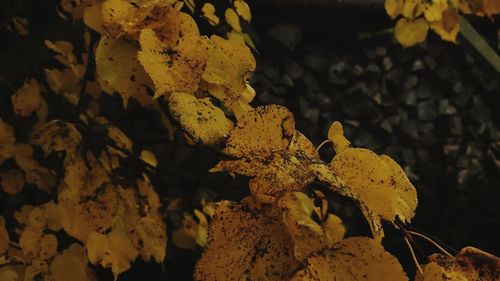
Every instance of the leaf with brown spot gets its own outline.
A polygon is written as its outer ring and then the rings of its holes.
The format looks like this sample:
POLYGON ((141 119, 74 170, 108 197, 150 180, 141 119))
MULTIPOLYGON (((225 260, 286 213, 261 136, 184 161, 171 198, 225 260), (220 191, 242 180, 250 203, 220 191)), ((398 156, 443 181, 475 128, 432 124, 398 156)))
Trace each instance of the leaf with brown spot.
POLYGON ((230 132, 233 127, 233 123, 227 118, 222 110, 212 104, 209 98, 198 98, 193 95, 188 93, 174 92, 169 96, 168 103, 173 116, 182 126, 193 139, 195 141, 199 141, 208 146, 214 145, 223 141, 228 137, 230 132))
POLYGON ((208 244, 202 256, 195 267, 194 279, 199 281, 222 280, 287 280, 298 266, 298 262, 293 256, 293 251, 291 239, 282 228, 277 210, 272 210, 271 206, 264 206, 248 198, 241 203, 235 203, 227 201, 220 202, 216 209, 209 230, 208 244))
POLYGON ((370 238, 364 237, 352 237, 343 240, 335 245, 332 249, 324 250, 310 256, 307 260, 303 269, 298 270, 291 279, 293 281, 307 281, 311 280, 320 281, 338 280, 347 281, 355 281, 359 280, 376 281, 384 280, 399 281, 409 280, 408 279, 397 259, 389 253, 376 241, 370 238))

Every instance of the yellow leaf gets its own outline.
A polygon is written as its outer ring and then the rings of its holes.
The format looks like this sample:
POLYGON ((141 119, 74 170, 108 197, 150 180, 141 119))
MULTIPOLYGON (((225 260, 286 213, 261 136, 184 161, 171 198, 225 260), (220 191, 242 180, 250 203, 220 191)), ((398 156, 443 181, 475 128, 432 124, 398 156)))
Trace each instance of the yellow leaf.
POLYGON ((15 195, 21 190, 25 183, 23 173, 16 169, 10 169, 6 171, 1 173, 0 174, 0 187, 1 185, 3 191, 8 194, 11 195, 15 195))
POLYGON ((2 149, 2 145, 14 144, 16 141, 14 129, 8 123, 4 122, 0 119, 0 132, 2 132, 2 134, 0 134, 0 152, 2 149))
POLYGON ((231 8, 227 8, 225 11, 225 20, 229 25, 232 29, 238 32, 241 32, 241 26, 240 24, 238 15, 235 10, 231 8))
POLYGON ((33 79, 29 79, 31 80, 26 81, 22 87, 18 90, 16 92, 11 98, 14 109, 16 115, 23 117, 28 117, 34 112, 38 109, 41 103, 40 89, 37 81, 33 79))
POLYGON ((167 94, 174 92, 183 92, 192 93, 196 91, 208 58, 207 50, 208 44, 205 37, 183 37, 175 48, 167 48, 156 36, 153 30, 149 29, 145 29, 141 31, 140 40, 141 50, 138 55, 139 60, 153 81, 155 86, 155 98, 167 94))
POLYGON ((234 203, 226 201, 220 202, 216 209, 209 231, 209 237, 207 247, 195 267, 194 279, 199 281, 224 280, 287 280, 298 266, 298 261, 290 254, 293 250, 291 241, 279 222, 279 213, 272 210, 270 206, 262 206, 248 199, 241 203, 234 203))
POLYGON ((430 23, 430 28, 440 36, 444 40, 456 43, 456 37, 460 29, 459 24, 458 14, 455 9, 449 8, 443 12, 442 17, 439 21, 433 22, 430 23))
POLYGON ((242 93, 247 90, 247 85, 246 81, 250 73, 255 70, 255 59, 247 46, 237 40, 227 40, 214 35, 210 39, 210 43, 209 56, 205 70, 203 74, 203 80, 209 83, 208 88, 210 94, 225 104, 229 109, 233 101, 239 101, 242 97, 242 93))
POLYGON ((74 188, 68 187, 59 192, 58 198, 59 202, 58 206, 61 217, 61 221, 65 231, 71 236, 81 241, 85 241, 88 235, 93 231, 105 231, 111 227, 122 205, 120 197, 114 186, 107 184, 101 186, 98 193, 85 195, 78 191, 78 188, 74 188))
POLYGON ((131 263, 135 260, 139 253, 137 249, 135 248, 129 233, 118 230, 114 230, 105 235, 95 232, 91 232, 86 241, 86 247, 89 261, 94 264, 100 264, 106 268, 111 268, 115 279, 116 279, 119 274, 129 269, 131 263))
POLYGON ((55 255, 57 251, 57 239, 55 235, 51 234, 44 234, 41 229, 31 228, 33 227, 26 227, 23 231, 20 237, 19 244, 21 246, 22 252, 25 256, 32 260, 39 259, 47 259, 55 255))
POLYGON ((95 280, 93 273, 87 266, 88 261, 85 253, 85 249, 80 245, 76 243, 72 243, 62 254, 56 256, 53 260, 50 265, 50 276, 56 281, 88 281, 95 280))
POLYGON ((139 253, 144 261, 149 262, 152 255, 156 262, 160 263, 164 260, 166 252, 167 240, 167 235, 163 223, 156 221, 152 218, 148 217, 142 217, 138 222, 135 231, 133 239, 134 239, 135 246, 139 249, 139 253))
POLYGON ((327 248, 331 248, 335 244, 341 241, 344 237, 346 230, 346 229, 341 219, 337 216, 333 214, 328 214, 328 215, 324 223, 324 229, 325 227, 324 233, 326 234, 326 238, 324 238, 325 242, 327 248))
POLYGON ((328 139, 333 143, 334 149, 337 153, 350 146, 351 144, 344 136, 343 132, 343 128, 340 122, 336 121, 334 122, 333 122, 329 129, 328 134, 328 139))
POLYGON ((173 92, 170 96, 168 101, 170 110, 173 116, 182 126, 195 141, 200 141, 205 145, 213 145, 221 142, 227 138, 233 127, 233 123, 227 118, 222 110, 212 104, 209 98, 198 99, 194 95, 180 92, 173 92))
POLYGON ((241 0, 235 0, 233 3, 234 6, 238 15, 242 18, 248 22, 252 21, 251 20, 251 12, 249 7, 245 1, 241 0))
POLYGON ((361 148, 344 148, 338 151, 331 163, 331 168, 345 183, 348 189, 340 189, 339 192, 344 195, 355 199, 360 206, 363 213, 368 220, 373 234, 376 240, 381 240, 383 236, 383 231, 381 223, 381 219, 389 221, 394 221, 397 217, 404 222, 408 222, 413 218, 417 203, 417 195, 415 189, 397 163, 389 157, 384 155, 380 156, 367 149, 361 148))
POLYGON ((399 43, 404 47, 409 47, 424 41, 427 36, 428 29, 429 27, 427 22, 424 18, 419 18, 414 20, 402 18, 397 22, 395 29, 395 36, 399 43))
POLYGON ((447 0, 433 0, 432 3, 426 5, 424 12, 424 16, 426 20, 430 22, 439 21, 441 20, 443 16, 443 12, 447 10, 448 8, 448 4, 447 0))
POLYGON ((97 2, 93 3, 89 3, 85 8, 83 14, 83 20, 86 25, 101 34, 105 34, 106 33, 105 28, 105 23, 103 18, 102 9, 102 2, 97 2))
POLYGON ((386 13, 393 19, 394 19, 399 15, 401 14, 403 7, 403 0, 385 0, 384 5, 386 13))
POLYGON ((201 11, 202 11, 203 15, 208 21, 211 25, 218 25, 220 21, 220 19, 215 13, 216 10, 214 5, 208 2, 204 4, 201 11))
POLYGON ((125 107, 129 98, 142 92, 146 93, 146 86, 152 86, 152 83, 145 71, 137 59, 137 54, 139 50, 138 46, 120 39, 116 40, 106 36, 102 36, 97 47, 95 56, 96 64, 96 71, 100 78, 107 86, 115 90, 122 96, 125 107))
POLYGON ((423 274, 418 271, 415 280, 418 281, 495 281, 499 280, 500 264, 500 259, 493 255, 485 252, 473 247, 464 247, 455 257, 451 257, 440 254, 434 254, 429 257, 429 262, 423 266, 423 274))
POLYGON ((379 243, 372 239, 365 237, 354 237, 343 240, 336 244, 333 248, 314 254, 308 258, 303 269, 297 271, 291 279, 292 281, 305 280, 334 280, 353 281, 358 280, 377 281, 382 280, 403 281, 408 279, 397 259, 385 250, 379 243))
POLYGON ((401 13, 405 18, 412 19, 416 18, 422 14, 425 8, 424 3, 422 0, 406 0, 404 1, 403 2, 403 7, 401 13))
POLYGON ((60 152, 65 151, 69 154, 74 154, 81 141, 81 135, 74 125, 60 120, 53 120, 48 122, 33 132, 30 138, 33 144, 41 146, 45 153, 47 155, 53 152, 60 152))
POLYGON ((191 215, 185 214, 180 228, 173 231, 172 237, 172 241, 174 244, 176 246, 183 249, 195 249, 197 244, 198 236, 198 225, 191 215))
POLYGON ((267 156, 273 153, 285 150, 288 146, 295 132, 295 124, 293 115, 289 110, 284 107, 275 105, 256 107, 255 109, 246 113, 243 117, 239 119, 236 127, 232 131, 225 147, 224 152, 232 156, 238 157, 263 155, 267 156))
POLYGON ((312 218, 312 214, 315 207, 311 199, 302 193, 296 192, 289 192, 279 198, 277 204, 282 208, 282 221, 283 225, 293 242, 293 253, 295 258, 300 261, 304 260, 308 256, 312 253, 321 250, 325 242, 324 240, 322 227, 315 222, 312 218))
POLYGON ((142 152, 141 150, 140 158, 145 162, 153 167, 156 167, 157 165, 157 160, 155 156, 151 151, 147 150, 143 150, 142 152))

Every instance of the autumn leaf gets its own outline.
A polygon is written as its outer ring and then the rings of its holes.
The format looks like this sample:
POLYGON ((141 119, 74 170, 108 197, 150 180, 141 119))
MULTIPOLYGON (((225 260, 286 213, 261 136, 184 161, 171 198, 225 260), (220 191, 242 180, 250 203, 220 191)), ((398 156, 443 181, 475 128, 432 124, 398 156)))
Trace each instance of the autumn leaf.
POLYGON ((397 259, 385 250, 379 243, 372 239, 365 237, 352 237, 343 240, 336 244, 332 249, 328 249, 312 255, 308 258, 303 269, 297 271, 290 280, 295 281, 301 280, 305 281, 312 280, 324 281, 331 280, 343 280, 348 281, 361 280, 376 281, 381 280, 402 281, 408 279, 397 259))
POLYGON ((233 123, 227 118, 222 110, 212 104, 209 98, 197 98, 193 95, 188 93, 174 92, 169 97, 168 101, 170 110, 173 116, 182 126, 193 139, 195 141, 200 141, 205 145, 213 145, 222 142, 228 137, 230 132, 233 127, 233 123))
POLYGON ((203 15, 211 25, 218 25, 220 21, 220 19, 215 13, 216 10, 214 5, 210 3, 204 3, 204 4, 201 10, 203 14, 203 15))
POLYGON ((8 194, 11 195, 17 194, 22 188, 23 187, 25 182, 23 174, 19 170, 15 169, 10 169, 8 170, 0 173, 0 187, 1 185, 3 191, 8 194))
POLYGON ((262 206, 252 201, 252 199, 248 199, 242 203, 236 203, 225 201, 220 202, 216 209, 209 231, 208 244, 195 269, 194 279, 199 281, 220 280, 288 280, 294 269, 298 267, 298 262, 291 254, 293 249, 291 241, 287 234, 283 231, 276 214, 272 210, 270 206, 262 206))
POLYGON ((430 22, 430 28, 442 38, 443 40, 453 42, 455 43, 457 35, 460 29, 457 11, 451 8, 444 11, 440 20, 435 22, 430 22))
POLYGON ((144 261, 149 262, 152 256, 156 262, 160 263, 164 260, 166 253, 167 240, 167 236, 165 226, 162 221, 156 221, 150 217, 142 217, 138 222, 134 234, 133 238, 132 238, 137 249, 139 249, 139 253, 144 261))
POLYGON ((128 270, 130 268, 130 264, 134 261, 139 254, 139 252, 134 246, 131 235, 124 231, 114 230, 107 234, 102 234, 95 232, 90 232, 86 241, 86 248, 89 261, 94 264, 100 264, 106 268, 111 268, 115 279, 121 273, 128 270))
POLYGON ((345 230, 340 219, 333 215, 328 217, 324 224, 326 229, 323 229, 321 225, 314 221, 312 217, 313 213, 319 213, 319 208, 315 207, 313 201, 303 193, 297 192, 289 192, 278 199, 277 204, 282 209, 282 222, 283 226, 292 239, 294 248, 293 252, 296 259, 301 261, 311 254, 324 248, 328 248, 342 239, 345 232, 345 230), (328 237, 323 237, 325 233, 328 237))
POLYGON ((409 47, 424 41, 427 36, 429 26, 426 20, 422 18, 412 19, 401 18, 397 23, 395 29, 395 36, 399 43, 400 42, 403 47, 409 47))
POLYGON ((443 281, 447 280, 456 281, 460 281, 464 280, 471 281, 496 281, 500 279, 500 258, 473 247, 465 247, 454 257, 447 256, 440 254, 434 254, 429 257, 429 262, 423 266, 423 273, 417 272, 416 281, 443 281))
POLYGON ((167 94, 174 92, 183 92, 192 93, 198 89, 198 84, 204 71, 208 56, 207 52, 208 46, 207 39, 203 37, 187 36, 180 39, 178 45, 172 48, 168 47, 160 41, 153 30, 149 29, 143 29, 140 36, 140 41, 141 49, 138 54, 139 61, 153 81, 155 86, 155 98, 167 94))
POLYGON ((16 91, 16 92, 11 98, 15 114, 22 117, 28 117, 39 108, 42 98, 40 94, 40 88, 37 81, 33 79, 29 79, 31 80, 26 81, 22 87, 16 91))
POLYGON ((74 125, 70 123, 59 120, 53 120, 46 123, 32 133, 31 139, 31 143, 37 145, 41 146, 45 153, 47 155, 53 152, 58 152, 65 151, 69 154, 75 153, 81 142, 81 135, 74 125))
POLYGON ((122 96, 125 107, 129 98, 134 96, 138 96, 142 92, 146 95, 146 87, 152 87, 152 82, 137 58, 137 54, 139 50, 139 46, 121 39, 113 39, 104 35, 100 40, 95 53, 96 71, 99 76, 101 82, 106 84, 105 86, 112 89, 117 92, 122 96))
POLYGON ((53 280, 58 281, 91 281, 96 280, 94 274, 91 269, 87 266, 88 262, 86 255, 85 250, 80 244, 73 243, 59 255, 55 256, 50 265, 50 276, 53 280))
POLYGON ((385 155, 380 156, 367 149, 347 147, 349 143, 343 135, 341 124, 335 121, 331 127, 336 127, 337 133, 332 140, 337 153, 331 163, 331 168, 345 183, 348 189, 339 189, 340 193, 357 201, 363 213, 368 220, 373 234, 376 240, 380 240, 383 236, 383 231, 381 223, 381 219, 393 222, 398 218, 404 222, 408 222, 413 218, 417 203, 417 196, 416 191, 399 165, 391 158, 385 155))
POLYGON ((242 93, 246 91, 247 87, 246 83, 249 73, 255 70, 256 64, 255 60, 249 48, 242 43, 236 40, 227 40, 214 35, 210 37, 210 47, 208 51, 209 55, 206 68, 203 74, 203 80, 212 85, 207 88, 211 95, 224 103, 226 107, 231 108, 232 103, 242 99, 242 93))

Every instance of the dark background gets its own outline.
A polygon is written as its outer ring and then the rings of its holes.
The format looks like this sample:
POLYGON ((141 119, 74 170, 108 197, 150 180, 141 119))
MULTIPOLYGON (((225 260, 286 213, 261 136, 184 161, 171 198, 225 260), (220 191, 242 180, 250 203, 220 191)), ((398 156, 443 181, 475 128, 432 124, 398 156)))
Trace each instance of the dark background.
MULTIPOLYGON (((328 126, 335 120, 343 121, 347 135, 356 146, 362 146, 391 156, 405 168, 418 192, 419 204, 412 226, 438 238, 455 249, 470 245, 500 256, 500 207, 500 130, 499 125, 500 77, 460 35, 457 45, 442 41, 432 34, 425 43, 405 50, 395 42, 391 33, 382 32, 394 25, 386 15, 380 5, 280 5, 279 1, 270 2, 256 1, 253 11, 252 27, 258 39, 257 70, 252 80, 257 93, 255 105, 274 103, 285 105, 295 114, 297 128, 317 145, 325 139, 328 126), (283 38, 298 42, 293 49, 279 43, 283 38), (280 37, 270 30, 280 25, 280 37)), ((183 212, 198 206, 200 197, 205 196, 214 200, 227 199, 238 200, 247 194, 247 179, 240 177, 233 179, 226 175, 206 172, 221 158, 217 152, 187 145, 179 135, 172 144, 161 139, 165 133, 154 113, 143 109, 133 101, 125 111, 119 97, 103 96, 103 115, 127 133, 134 141, 134 150, 151 149, 159 156, 160 163, 154 180, 165 205, 172 198, 183 198, 182 210, 168 217, 167 222, 170 231, 178 225, 183 212)), ((30 76, 44 81, 43 67, 54 65, 51 52, 42 44, 45 39, 79 42, 83 28, 81 24, 61 20, 55 11, 56 1, 9 1, 1 1, 0 60, 0 117, 13 125, 15 119, 10 108, 10 95, 30 76), (23 37, 10 33, 5 28, 13 16, 24 16, 30 21, 30 36, 23 37)), ((189 280, 201 249, 191 251, 178 249, 169 241, 167 259, 163 266, 137 261, 129 272, 120 275, 119 280, 137 280, 149 275, 151 280, 189 280)), ((16 196, 8 196, 0 191, 0 208, 7 217, 24 204, 37 204, 49 200, 49 196, 29 187, 16 196)), ((368 234, 368 228, 356 207, 346 200, 332 196, 333 207, 349 224, 349 235, 368 234)), ((388 225, 384 242, 387 248, 398 257, 408 272, 416 271, 399 233, 388 225)), ((471 23, 498 52, 498 22, 470 16, 471 23)), ((49 99, 50 117, 71 121, 75 112, 56 99, 49 99)), ((16 121, 16 134, 19 141, 26 140, 30 120, 16 121)), ((425 262, 425 254, 436 252, 425 241, 417 240, 424 253, 417 253, 421 262, 425 262)), ((96 268, 101 280, 112 280, 111 272, 96 268)), ((321 151, 325 160, 331 159, 333 151, 327 147, 321 151)), ((136 174, 134 163, 129 163, 126 171, 136 174)), ((44 164, 55 166, 46 158, 44 164)), ((8 220, 8 225, 14 227, 14 221, 8 220)))

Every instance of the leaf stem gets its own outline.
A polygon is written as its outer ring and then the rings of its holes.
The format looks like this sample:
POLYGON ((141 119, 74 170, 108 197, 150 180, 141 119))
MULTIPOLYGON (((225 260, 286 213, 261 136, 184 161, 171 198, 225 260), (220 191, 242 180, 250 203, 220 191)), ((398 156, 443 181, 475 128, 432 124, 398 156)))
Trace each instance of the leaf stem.
POLYGON ((413 260, 418 270, 422 275, 423 273, 423 271, 418 261, 411 245, 406 236, 404 236, 404 240, 409 249, 413 260))
POLYGON ((411 231, 407 230, 406 232, 412 235, 414 235, 420 237, 424 239, 433 245, 441 251, 441 252, 450 257, 453 257, 453 255, 451 254, 443 248, 433 240, 425 235, 414 231, 411 231))
POLYGON ((333 141, 330 140, 328 139, 324 141, 316 148, 316 151, 319 151, 322 146, 333 141))

